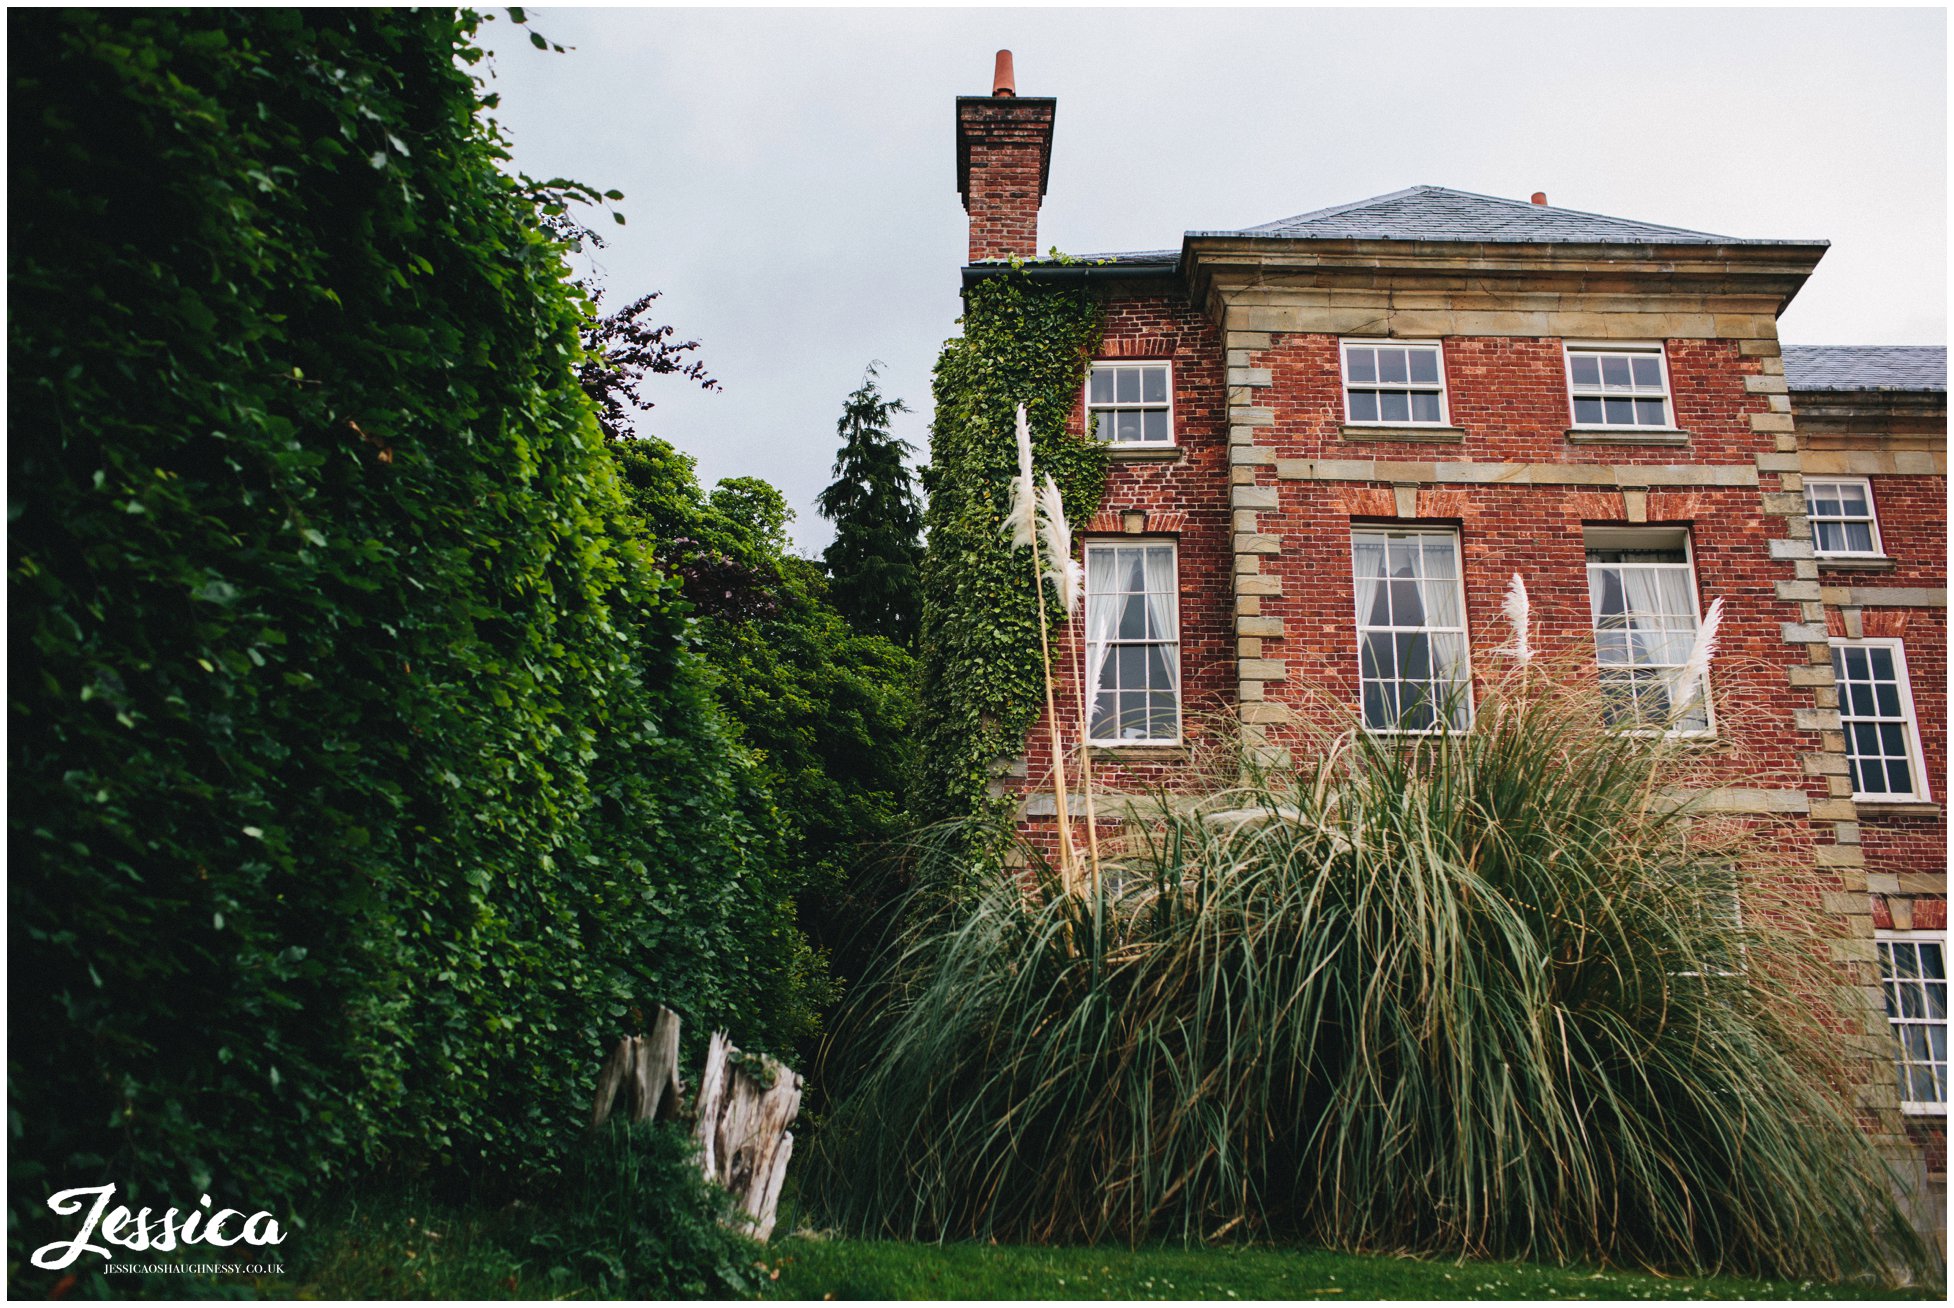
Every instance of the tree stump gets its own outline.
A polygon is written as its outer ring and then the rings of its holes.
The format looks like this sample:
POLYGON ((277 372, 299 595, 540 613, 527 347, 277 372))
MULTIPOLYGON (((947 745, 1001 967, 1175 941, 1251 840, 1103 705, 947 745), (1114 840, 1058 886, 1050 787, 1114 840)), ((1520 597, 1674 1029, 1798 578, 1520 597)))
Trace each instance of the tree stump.
MULTIPOLYGON (((794 1139, 788 1128, 798 1114, 804 1079, 776 1059, 744 1057, 723 1032, 712 1034, 696 1100, 694 1133, 700 1145, 703 1176, 732 1194, 742 1215, 738 1222, 745 1233, 762 1242, 770 1237, 794 1139)), ((675 1119, 681 1115, 682 1084, 678 1075, 679 1017, 661 1005, 649 1037, 624 1036, 600 1070, 590 1121, 593 1132, 611 1116, 622 1093, 632 1122, 675 1119)))
POLYGON ((722 1031, 713 1033, 699 1087, 695 1131, 701 1147, 701 1163, 706 1176, 732 1193, 744 1214, 747 1233, 764 1242, 775 1225, 778 1201, 794 1140, 788 1128, 797 1116, 802 1096, 803 1078, 775 1059, 744 1059, 722 1031))
POLYGON ((589 1128, 595 1130, 609 1118, 620 1090, 626 1095, 630 1121, 673 1120, 681 1114, 682 1086, 678 1071, 679 1016, 661 1005, 648 1037, 627 1036, 622 1038, 600 1071, 589 1128))

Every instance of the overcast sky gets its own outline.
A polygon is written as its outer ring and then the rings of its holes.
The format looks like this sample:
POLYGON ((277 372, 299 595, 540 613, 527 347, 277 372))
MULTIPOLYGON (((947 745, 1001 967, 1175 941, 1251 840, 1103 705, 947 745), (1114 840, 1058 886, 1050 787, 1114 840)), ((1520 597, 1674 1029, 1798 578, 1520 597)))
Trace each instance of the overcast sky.
POLYGON ((1014 50, 1020 94, 1057 96, 1054 154, 1039 241, 1075 253, 1177 247, 1183 230, 1238 227, 1426 183, 1518 199, 1542 189, 1556 205, 1737 236, 1829 239, 1832 248, 1780 324, 1791 343, 1944 344, 1946 327, 1946 39, 1944 10, 1052 9, 529 9, 530 25, 571 52, 541 53, 502 15, 483 29, 517 166, 534 177, 565 176, 626 193, 627 227, 603 226, 611 245, 597 257, 613 303, 661 289, 663 317, 689 338, 725 390, 706 394, 668 378, 645 426, 697 458, 702 481, 757 474, 787 493, 801 549, 816 553, 832 536, 812 502, 829 478, 840 406, 871 359, 885 361, 884 390, 913 406, 896 430, 926 453, 930 367, 955 323, 968 226, 956 192, 953 98, 988 92, 994 50, 1014 50))

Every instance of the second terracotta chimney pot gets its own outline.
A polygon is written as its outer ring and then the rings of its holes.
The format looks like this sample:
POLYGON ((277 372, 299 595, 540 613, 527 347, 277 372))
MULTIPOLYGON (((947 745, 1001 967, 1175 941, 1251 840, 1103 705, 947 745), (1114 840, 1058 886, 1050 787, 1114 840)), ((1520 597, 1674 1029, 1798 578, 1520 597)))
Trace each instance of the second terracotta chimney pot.
POLYGON ((1011 50, 1006 49, 997 51, 996 56, 992 97, 1015 97, 1015 79, 1013 57, 1011 50))
POLYGON ((1534 192, 1531 196, 1531 203, 1538 206, 1546 206, 1548 202, 1545 192, 1534 192))

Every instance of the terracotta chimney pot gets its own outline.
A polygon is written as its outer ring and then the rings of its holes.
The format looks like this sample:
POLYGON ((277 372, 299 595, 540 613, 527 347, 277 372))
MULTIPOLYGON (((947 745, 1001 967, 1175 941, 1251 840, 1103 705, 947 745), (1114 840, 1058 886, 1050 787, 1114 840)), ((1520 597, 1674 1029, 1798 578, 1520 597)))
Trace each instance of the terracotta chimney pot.
POLYGON ((1534 192, 1531 196, 1531 203, 1538 206, 1546 206, 1548 202, 1545 192, 1534 192))
POLYGON ((1013 54, 1009 49, 1003 49, 996 52, 992 96, 997 97, 1015 97, 1015 80, 1013 54))

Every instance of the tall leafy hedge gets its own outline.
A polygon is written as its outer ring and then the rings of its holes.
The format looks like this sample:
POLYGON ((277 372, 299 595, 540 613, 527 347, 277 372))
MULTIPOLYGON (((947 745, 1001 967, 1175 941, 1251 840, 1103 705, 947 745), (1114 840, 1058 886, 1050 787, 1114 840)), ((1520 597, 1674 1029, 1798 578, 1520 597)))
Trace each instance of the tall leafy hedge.
POLYGON ((1101 331, 1100 309, 1081 287, 1035 283, 1021 268, 977 282, 967 292, 962 336, 946 342, 935 368, 931 463, 923 474, 928 495, 919 658, 921 670, 914 806, 920 816, 932 820, 998 816, 989 788, 998 757, 1019 752, 1043 702, 1038 622, 1027 553, 1010 549, 1000 532, 1016 467, 1015 408, 1026 405, 1037 475, 1053 474, 1061 488, 1068 518, 1081 523, 1099 507, 1107 465, 1103 446, 1068 436, 1065 425, 1077 401, 1087 361, 1101 331))
POLYGON ((200 1189, 265 1206, 364 1170, 451 1165, 479 1178, 551 1161, 569 1134, 602 1044, 657 999, 763 1045, 805 1026, 767 864, 766 801, 691 647, 685 604, 635 527, 575 372, 583 304, 480 107, 471 14, 448 11, 119 11, 10 14, 11 88, 9 707, 12 1019, 8 1050, 14 1213, 39 1211, 49 1189, 112 1181, 144 1198, 193 1202, 200 1189))

